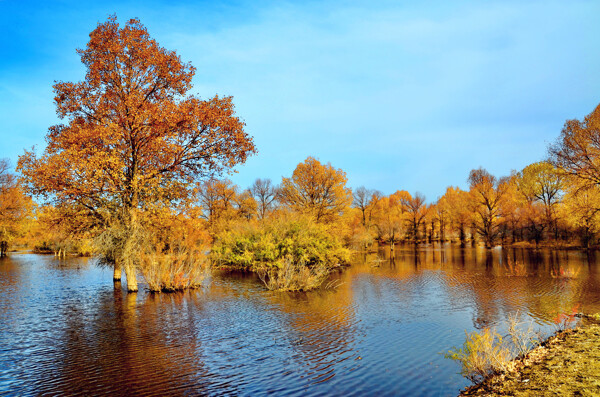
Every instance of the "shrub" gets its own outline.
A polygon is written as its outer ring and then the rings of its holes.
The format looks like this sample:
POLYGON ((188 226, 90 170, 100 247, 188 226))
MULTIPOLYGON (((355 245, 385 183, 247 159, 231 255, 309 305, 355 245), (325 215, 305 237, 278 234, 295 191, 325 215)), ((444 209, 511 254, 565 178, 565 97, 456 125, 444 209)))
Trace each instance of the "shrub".
POLYGON ((268 220, 261 223, 246 223, 235 225, 230 230, 221 232, 216 236, 211 255, 214 264, 221 266, 254 271, 259 274, 269 289, 286 290, 306 290, 318 287, 333 269, 349 261, 350 251, 342 246, 340 241, 326 225, 316 223, 306 216, 291 216, 268 220))
POLYGON ((561 332, 576 325, 578 320, 578 316, 579 304, 576 304, 571 310, 571 311, 567 313, 561 312, 558 313, 554 320, 555 326, 558 332, 561 332))
POLYGON ((276 266, 266 267, 258 269, 259 276, 265 285, 269 290, 282 291, 305 291, 318 288, 329 275, 330 271, 323 263, 309 267, 302 264, 296 263, 290 260, 282 260, 284 261, 276 266))
POLYGON ((509 340, 511 343, 511 353, 515 356, 520 357, 524 356, 535 347, 541 343, 542 338, 539 331, 535 331, 533 327, 533 323, 532 319, 524 328, 525 324, 519 320, 518 312, 509 316, 509 323, 508 330, 509 340))
POLYGON ((502 336, 497 333, 495 329, 486 328, 479 332, 475 331, 470 333, 466 333, 466 340, 461 348, 454 350, 450 350, 444 357, 459 361, 462 365, 460 373, 474 383, 478 383, 488 376, 494 374, 500 373, 506 370, 511 359, 511 352, 504 346, 502 336))
POLYGON ((140 254, 139 265, 142 274, 148 285, 149 290, 153 292, 170 292, 199 287, 210 272, 206 262, 200 253, 191 252, 185 248, 175 249, 171 249, 164 253, 160 246, 154 249, 145 251, 140 254))
POLYGON ((523 327, 524 323, 520 321, 518 313, 509 316, 508 335, 504 338, 494 329, 486 328, 481 331, 466 333, 466 340, 461 349, 454 348, 444 355, 445 357, 461 362, 461 374, 476 384, 489 376, 505 372, 514 368, 513 357, 523 357, 541 343, 541 336, 538 331, 534 331, 532 322, 528 323, 527 327, 523 327))

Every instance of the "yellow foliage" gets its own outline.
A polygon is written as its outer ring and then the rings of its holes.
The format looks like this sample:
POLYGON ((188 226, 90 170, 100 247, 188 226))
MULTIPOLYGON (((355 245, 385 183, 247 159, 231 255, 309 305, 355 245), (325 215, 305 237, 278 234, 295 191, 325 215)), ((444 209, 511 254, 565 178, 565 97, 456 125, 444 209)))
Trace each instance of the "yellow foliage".
POLYGON ((346 188, 347 177, 341 169, 335 169, 329 164, 323 165, 316 159, 310 156, 302 163, 298 164, 291 178, 283 178, 280 190, 280 198, 282 203, 299 212, 311 215, 318 222, 331 222, 345 211, 352 201, 351 189, 346 188))

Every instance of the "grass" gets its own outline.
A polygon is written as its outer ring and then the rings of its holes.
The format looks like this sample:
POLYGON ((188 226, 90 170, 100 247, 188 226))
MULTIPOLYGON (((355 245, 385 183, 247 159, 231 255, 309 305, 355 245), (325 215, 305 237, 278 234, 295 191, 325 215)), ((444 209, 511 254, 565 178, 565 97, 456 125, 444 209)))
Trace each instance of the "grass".
POLYGON ((143 252, 139 254, 140 269, 148 285, 148 289, 152 292, 172 292, 196 288, 202 285, 203 280, 208 276, 209 272, 208 261, 199 254, 191 252, 187 250, 171 250, 164 252, 157 250, 147 252, 143 252))

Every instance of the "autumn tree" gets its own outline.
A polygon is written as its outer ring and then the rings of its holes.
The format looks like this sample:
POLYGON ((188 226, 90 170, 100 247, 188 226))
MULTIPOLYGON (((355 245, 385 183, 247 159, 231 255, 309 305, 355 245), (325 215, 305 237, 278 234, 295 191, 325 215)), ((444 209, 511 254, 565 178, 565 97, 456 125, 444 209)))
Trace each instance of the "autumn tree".
POLYGON ((457 187, 448 187, 442 199, 448 212, 448 221, 451 228, 458 236, 459 242, 461 247, 465 246, 467 236, 466 231, 472 220, 472 214, 469 208, 470 201, 470 197, 469 193, 464 191, 457 187))
POLYGON ((312 215, 317 222, 331 222, 338 216, 350 205, 352 198, 350 189, 346 187, 347 178, 345 173, 340 169, 333 168, 330 163, 323 165, 316 158, 308 157, 304 162, 299 164, 294 171, 291 178, 283 178, 280 190, 280 201, 295 211, 312 215))
POLYGON ((259 219, 264 219, 275 206, 278 189, 272 182, 270 179, 263 179, 257 178, 250 188, 250 190, 256 202, 257 208, 257 214, 259 219))
POLYGON ((551 164, 558 168, 563 174, 579 180, 577 184, 581 188, 600 187, 600 104, 594 110, 581 121, 575 119, 566 121, 566 122, 557 141, 549 147, 550 160, 551 164))
POLYGON ((207 221, 212 228, 219 220, 230 218, 233 216, 235 202, 237 194, 237 187, 230 179, 217 179, 213 178, 200 183, 197 190, 198 203, 202 209, 202 213, 201 217, 207 221))
POLYGON ((378 202, 382 197, 382 193, 376 190, 368 189, 362 186, 352 191, 353 199, 353 206, 361 211, 362 219, 362 223, 364 227, 367 227, 371 220, 373 210, 378 202))
POLYGON ((389 243, 392 250, 396 240, 401 237, 405 229, 404 209, 401 202, 407 192, 402 191, 398 191, 389 196, 383 197, 377 201, 374 211, 373 222, 376 229, 379 240, 389 243))
POLYGON ((423 225, 423 222, 429 210, 425 202, 425 196, 418 192, 413 196, 409 196, 402 199, 402 204, 405 209, 407 222, 408 226, 409 236, 413 243, 418 243, 419 239, 419 227, 423 225))
POLYGON ((501 203, 507 189, 508 185, 506 178, 502 178, 498 179, 483 168, 471 170, 468 180, 470 186, 471 208, 475 215, 474 226, 483 239, 485 243, 486 248, 492 248, 498 236, 499 230, 498 226, 499 222, 501 203))
POLYGON ((121 28, 115 17, 111 17, 91 32, 86 48, 77 51, 87 71, 82 82, 57 82, 54 87, 57 115, 67 123, 51 127, 47 136, 48 145, 40 157, 30 150, 19 158, 19 168, 30 192, 39 195, 56 204, 72 204, 85 209, 89 218, 94 220, 105 232, 116 225, 125 232, 119 234, 121 253, 115 259, 115 278, 120 278, 121 265, 126 273, 128 290, 137 291, 136 273, 140 234, 144 226, 143 216, 146 210, 162 206, 168 207, 190 197, 194 182, 206 177, 217 175, 246 160, 255 150, 252 139, 244 132, 244 123, 235 115, 232 97, 215 97, 205 100, 189 94, 195 69, 191 64, 182 62, 176 53, 161 47, 150 36, 138 19, 132 19, 121 28))
POLYGON ((32 208, 32 204, 30 199, 24 195, 17 182, 17 179, 14 174, 10 172, 11 168, 9 161, 6 159, 0 159, 0 257, 6 255, 9 245, 19 232, 24 220, 30 213, 32 208))
POLYGON ((439 239, 442 244, 446 241, 446 236, 447 224, 449 220, 450 216, 450 210, 448 202, 445 196, 441 196, 432 208, 434 220, 437 222, 439 234, 438 235, 439 239))
POLYGON ((564 206, 565 218, 574 228, 578 233, 580 237, 582 245, 587 248, 589 247, 600 231, 600 189, 589 187, 580 186, 581 179, 573 179, 567 184, 566 193, 564 199, 564 206))
POLYGON ((532 231, 538 224, 536 214, 537 203, 528 201, 519 188, 520 178, 519 174, 513 174, 508 180, 508 186, 501 204, 502 224, 502 233, 503 242, 510 238, 510 243, 515 243, 519 238, 523 239, 523 229, 529 225, 532 231), (530 208, 532 203, 535 208, 530 208), (537 222, 533 226, 531 222, 537 222))
POLYGON ((548 229, 552 228, 555 232, 555 239, 557 234, 556 219, 556 207, 559 202, 562 185, 562 178, 559 171, 551 164, 547 162, 539 162, 528 165, 519 174, 518 185, 519 189, 529 203, 539 202, 543 205, 545 222, 548 229))
POLYGON ((91 239, 97 231, 95 222, 89 220, 87 209, 81 207, 64 205, 59 206, 47 205, 36 208, 35 215, 35 226, 31 237, 35 244, 34 249, 39 252, 52 252, 56 256, 63 257, 70 253, 73 254, 89 256, 93 254, 93 245, 91 239))
POLYGON ((249 189, 247 189, 236 195, 234 200, 237 216, 247 220, 249 220, 253 218, 257 212, 258 207, 257 203, 249 189))

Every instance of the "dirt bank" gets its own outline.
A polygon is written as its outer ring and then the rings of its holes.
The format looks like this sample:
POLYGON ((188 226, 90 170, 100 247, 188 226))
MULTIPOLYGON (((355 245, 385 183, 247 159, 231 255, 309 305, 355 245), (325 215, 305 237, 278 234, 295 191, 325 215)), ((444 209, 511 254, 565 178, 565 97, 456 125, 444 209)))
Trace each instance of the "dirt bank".
POLYGON ((564 331, 551 337, 540 346, 532 351, 523 359, 517 360, 514 371, 507 374, 493 376, 487 379, 483 383, 471 387, 462 392, 462 396, 600 396, 600 326, 598 321, 590 317, 585 317, 578 328, 571 330, 564 331))

